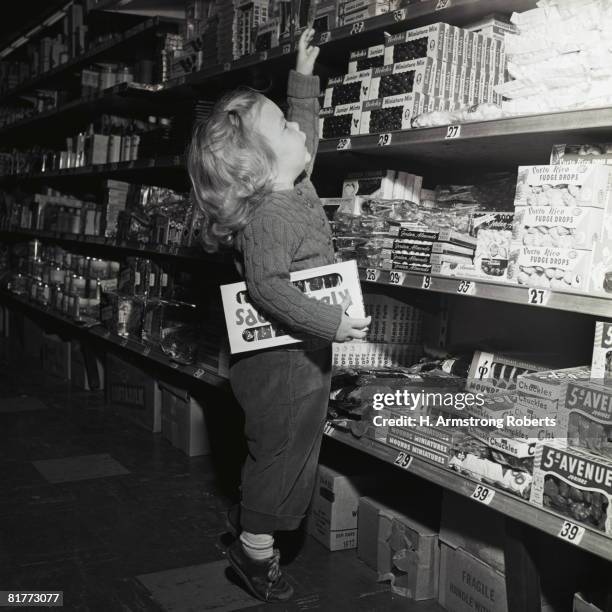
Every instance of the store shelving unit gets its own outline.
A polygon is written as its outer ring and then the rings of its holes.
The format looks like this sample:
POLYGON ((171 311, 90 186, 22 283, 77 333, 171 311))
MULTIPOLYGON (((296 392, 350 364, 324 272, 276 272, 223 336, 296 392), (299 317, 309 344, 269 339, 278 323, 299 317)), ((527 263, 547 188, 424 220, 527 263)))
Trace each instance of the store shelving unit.
MULTIPOLYGON (((350 433, 334 427, 333 422, 328 422, 324 431, 327 437, 366 453, 390 464, 433 482, 446 489, 473 499, 474 492, 480 482, 414 457, 411 458, 407 467, 401 467, 405 453, 368 438, 356 438, 350 433)), ((564 524, 568 519, 550 510, 538 508, 516 496, 494 487, 489 487, 496 492, 488 505, 493 509, 503 514, 554 536, 558 536, 564 524)), ((612 562, 612 542, 609 537, 593 529, 586 527, 579 547, 612 562)))

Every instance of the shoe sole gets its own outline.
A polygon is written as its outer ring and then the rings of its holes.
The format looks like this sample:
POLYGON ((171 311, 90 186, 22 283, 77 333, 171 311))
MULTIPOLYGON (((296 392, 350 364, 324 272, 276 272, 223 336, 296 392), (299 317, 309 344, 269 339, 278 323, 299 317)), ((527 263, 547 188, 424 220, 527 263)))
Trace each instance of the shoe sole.
POLYGON ((293 595, 293 591, 289 596, 284 599, 279 598, 275 599, 268 599, 264 598, 251 586, 250 582, 245 574, 240 567, 238 563, 234 560, 232 551, 230 549, 228 552, 228 559, 232 567, 236 572, 239 576, 247 588, 250 593, 256 598, 261 601, 268 602, 276 602, 274 601, 283 602, 289 600, 293 595))

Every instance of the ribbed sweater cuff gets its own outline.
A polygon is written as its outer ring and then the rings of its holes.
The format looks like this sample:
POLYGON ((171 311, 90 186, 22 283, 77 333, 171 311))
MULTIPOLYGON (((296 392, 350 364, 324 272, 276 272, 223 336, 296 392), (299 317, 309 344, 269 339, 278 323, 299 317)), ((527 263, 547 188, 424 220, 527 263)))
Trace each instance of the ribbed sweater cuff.
POLYGON ((335 306, 320 303, 321 307, 318 310, 317 314, 319 315, 314 323, 311 333, 328 341, 333 341, 340 324, 342 316, 342 309, 340 305, 333 305, 335 306))
POLYGON ((320 84, 319 77, 314 75, 304 75, 292 69, 289 73, 289 77, 287 91, 287 96, 299 99, 318 98, 320 91, 320 84))

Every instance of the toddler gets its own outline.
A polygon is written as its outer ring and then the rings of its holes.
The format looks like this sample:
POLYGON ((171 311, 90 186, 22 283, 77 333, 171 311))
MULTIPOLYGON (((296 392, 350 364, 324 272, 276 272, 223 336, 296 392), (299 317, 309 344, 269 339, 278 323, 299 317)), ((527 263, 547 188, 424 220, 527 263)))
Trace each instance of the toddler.
POLYGON ((287 118, 274 102, 253 90, 242 89, 226 95, 216 105, 208 121, 195 127, 189 153, 188 166, 194 197, 204 216, 203 233, 204 247, 211 252, 225 246, 233 248, 237 266, 245 280, 251 301, 275 322, 302 340, 299 344, 248 353, 235 359, 229 371, 232 390, 244 412, 248 455, 243 468, 239 514, 230 511, 229 520, 240 537, 228 548, 228 560, 253 594, 264 601, 284 601, 290 598, 294 589, 279 570, 279 553, 273 546, 275 530, 297 530, 311 501, 330 389, 331 369, 331 343, 364 338, 371 319, 353 319, 344 312, 349 304, 331 305, 308 298, 289 282, 291 272, 334 263, 331 230, 319 198, 309 178, 318 142, 319 80, 312 72, 320 49, 312 44, 314 30, 308 28, 299 39, 296 69, 289 73, 287 118))

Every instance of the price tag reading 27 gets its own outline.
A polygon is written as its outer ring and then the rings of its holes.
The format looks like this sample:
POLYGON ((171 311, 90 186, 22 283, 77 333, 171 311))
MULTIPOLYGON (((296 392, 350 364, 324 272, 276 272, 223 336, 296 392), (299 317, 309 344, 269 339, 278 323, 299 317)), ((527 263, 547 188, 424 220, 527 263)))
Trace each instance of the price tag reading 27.
POLYGON ((456 139, 460 137, 461 135, 461 125, 449 125, 447 128, 447 132, 445 138, 446 139, 456 139))
POLYGON ((546 306, 549 300, 550 296, 550 292, 549 290, 533 288, 529 288, 528 293, 528 298, 527 302, 529 305, 546 306))

